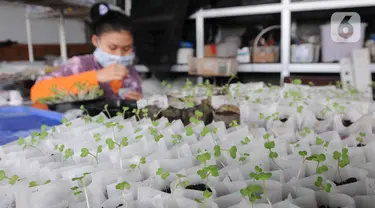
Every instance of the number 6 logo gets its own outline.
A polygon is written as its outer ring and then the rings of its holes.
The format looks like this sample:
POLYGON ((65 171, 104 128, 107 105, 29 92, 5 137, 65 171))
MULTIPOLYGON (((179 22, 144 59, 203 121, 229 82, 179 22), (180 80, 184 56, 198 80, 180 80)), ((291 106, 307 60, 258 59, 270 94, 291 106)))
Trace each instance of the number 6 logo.
POLYGON ((335 12, 331 17, 331 24, 330 22, 331 30, 331 39, 335 42, 358 42, 361 38, 362 29, 361 24, 361 19, 358 13, 352 12, 335 12))
POLYGON ((350 38, 353 34, 354 27, 349 22, 352 16, 345 16, 344 18, 339 25, 337 29, 337 32, 339 36, 345 39, 346 39, 350 38))

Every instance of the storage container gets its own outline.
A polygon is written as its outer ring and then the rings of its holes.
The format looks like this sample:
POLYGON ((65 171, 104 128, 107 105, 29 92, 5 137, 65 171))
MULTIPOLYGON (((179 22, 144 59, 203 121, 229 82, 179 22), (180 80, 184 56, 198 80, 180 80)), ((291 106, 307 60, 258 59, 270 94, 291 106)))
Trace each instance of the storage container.
POLYGON ((279 61, 279 47, 277 46, 264 46, 260 47, 257 47, 253 49, 252 54, 252 59, 254 63, 275 63, 279 61))
POLYGON ((189 59, 188 70, 188 71, 190 75, 208 76, 224 76, 229 77, 237 73, 238 67, 238 61, 234 58, 202 58, 200 59, 198 58, 193 57, 189 59))
POLYGON ((302 44, 296 45, 298 44, 293 44, 291 47, 291 62, 294 63, 315 63, 319 61, 320 50, 320 46, 319 45, 309 44, 302 44))
POLYGON ((340 61, 340 59, 350 55, 353 50, 362 48, 364 44, 365 31, 367 24, 365 23, 361 23, 361 36, 359 41, 351 43, 343 43, 335 42, 332 40, 331 33, 331 25, 329 24, 322 25, 320 28, 321 28, 322 50, 322 62, 331 62, 340 61))

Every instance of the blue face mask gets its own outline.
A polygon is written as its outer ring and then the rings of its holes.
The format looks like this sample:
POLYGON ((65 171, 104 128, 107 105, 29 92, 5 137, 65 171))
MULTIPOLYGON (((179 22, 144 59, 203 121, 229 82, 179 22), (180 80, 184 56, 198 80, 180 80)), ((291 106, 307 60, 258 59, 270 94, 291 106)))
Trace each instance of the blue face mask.
POLYGON ((133 52, 132 54, 125 56, 120 56, 109 54, 103 51, 98 47, 93 54, 94 56, 102 67, 106 67, 117 62, 118 63, 124 66, 128 66, 133 64, 133 61, 135 57, 133 52))

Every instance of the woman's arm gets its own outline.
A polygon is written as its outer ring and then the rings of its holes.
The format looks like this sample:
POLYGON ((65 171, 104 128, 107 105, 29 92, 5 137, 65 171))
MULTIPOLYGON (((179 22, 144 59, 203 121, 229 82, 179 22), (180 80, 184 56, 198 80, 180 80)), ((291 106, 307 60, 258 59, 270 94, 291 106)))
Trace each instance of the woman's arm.
POLYGON ((75 57, 70 60, 58 70, 48 74, 40 78, 34 85, 31 89, 31 101, 36 102, 42 98, 46 98, 54 95, 53 88, 61 90, 72 93, 78 93, 78 89, 74 85, 78 83, 87 84, 89 87, 98 85, 98 83, 95 70, 90 71, 86 71, 80 57, 75 57))

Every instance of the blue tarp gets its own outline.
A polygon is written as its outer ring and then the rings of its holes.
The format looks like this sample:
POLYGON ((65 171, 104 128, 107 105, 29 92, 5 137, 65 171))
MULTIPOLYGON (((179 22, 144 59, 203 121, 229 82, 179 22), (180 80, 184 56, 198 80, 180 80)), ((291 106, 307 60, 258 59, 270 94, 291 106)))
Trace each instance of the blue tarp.
POLYGON ((25 137, 29 135, 34 131, 40 131, 40 127, 44 124, 44 125, 51 126, 60 124, 60 122, 63 116, 62 114, 56 112, 37 109, 36 108, 20 106, 21 107, 0 107, 0 145, 6 144, 13 141, 19 139, 17 138, 21 136, 25 137))

